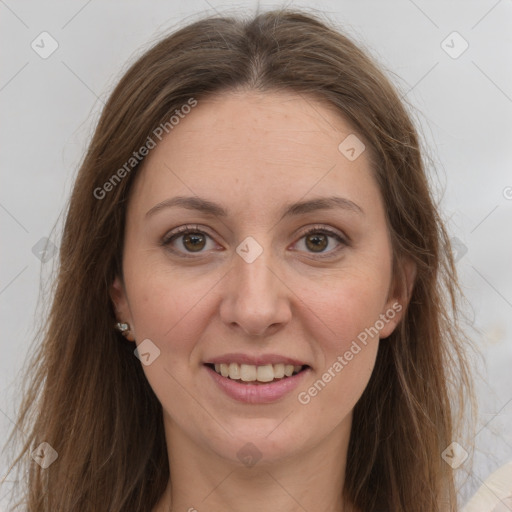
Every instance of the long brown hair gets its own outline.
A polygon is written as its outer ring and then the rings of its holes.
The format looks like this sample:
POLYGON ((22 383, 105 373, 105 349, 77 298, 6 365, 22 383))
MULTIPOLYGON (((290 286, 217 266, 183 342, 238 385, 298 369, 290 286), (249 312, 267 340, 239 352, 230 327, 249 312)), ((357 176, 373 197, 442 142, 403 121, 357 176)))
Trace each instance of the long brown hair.
POLYGON ((354 411, 348 455, 344 493, 361 511, 426 512, 457 509, 453 471, 440 455, 456 437, 470 382, 459 312, 460 292, 448 235, 432 195, 417 131, 395 87, 367 54, 329 23, 309 14, 285 9, 260 14, 248 20, 217 16, 195 21, 157 43, 127 70, 107 102, 76 179, 68 208, 59 255, 60 263, 51 309, 30 364, 29 379, 18 420, 19 429, 27 434, 15 463, 25 469, 22 503, 29 512, 110 511, 151 511, 162 495, 170 477, 160 404, 148 383, 131 344, 112 328, 116 320, 108 290, 116 275, 122 276, 121 260, 128 193, 141 163, 125 169, 121 179, 104 186, 147 140, 154 130, 192 98, 197 102, 211 94, 241 88, 264 91, 287 90, 319 99, 336 109, 369 144, 373 157, 373 172, 383 197, 393 245, 395 278, 399 279, 405 257, 415 262, 418 270, 410 302, 399 326, 380 347, 373 375, 354 411), (31 451, 45 441, 59 454, 56 462, 44 470, 30 458, 31 451))

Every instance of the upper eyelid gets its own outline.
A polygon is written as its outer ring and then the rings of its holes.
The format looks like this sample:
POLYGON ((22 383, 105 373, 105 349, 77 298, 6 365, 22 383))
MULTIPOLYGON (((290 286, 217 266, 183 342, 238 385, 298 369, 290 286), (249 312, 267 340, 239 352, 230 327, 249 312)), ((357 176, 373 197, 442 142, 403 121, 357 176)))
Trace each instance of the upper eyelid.
MULTIPOLYGON (((296 234, 301 236, 305 236, 312 231, 325 231, 331 236, 337 235, 341 238, 346 241, 350 240, 350 238, 338 229, 327 226, 319 225, 315 225, 307 227, 301 228, 296 234)), ((200 225, 187 225, 189 224, 178 227, 164 235, 163 240, 170 240, 174 236, 184 234, 188 231, 195 231, 203 233, 213 238, 213 236, 208 232, 208 228, 206 228, 200 225)))
POLYGON ((210 234, 206 228, 200 225, 192 225, 188 224, 186 225, 180 226, 168 232, 163 236, 162 243, 169 242, 173 237, 183 235, 188 233, 186 232, 199 232, 204 234, 208 236, 213 239, 213 235, 210 234))
POLYGON ((316 232, 314 231, 322 232, 326 232, 330 236, 339 236, 343 240, 347 242, 349 241, 349 237, 342 231, 338 229, 329 226, 325 226, 317 224, 312 226, 301 229, 298 234, 303 236, 311 232, 316 232))

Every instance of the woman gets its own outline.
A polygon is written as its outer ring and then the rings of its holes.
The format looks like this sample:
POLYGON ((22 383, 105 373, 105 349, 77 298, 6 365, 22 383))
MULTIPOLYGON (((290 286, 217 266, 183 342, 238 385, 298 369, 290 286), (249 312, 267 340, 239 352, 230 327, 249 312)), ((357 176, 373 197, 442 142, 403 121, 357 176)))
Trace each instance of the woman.
POLYGON ((313 16, 286 10, 263 13, 248 21, 217 17, 195 22, 157 43, 126 72, 107 103, 76 180, 67 215, 60 253, 60 267, 53 304, 38 353, 34 357, 33 379, 20 413, 19 426, 29 435, 17 462, 29 464, 24 509, 32 511, 89 511, 268 510, 433 512, 457 510, 452 463, 458 424, 454 411, 461 413, 470 383, 457 316, 459 291, 449 240, 428 186, 416 131, 396 91, 371 59, 346 37, 313 16))

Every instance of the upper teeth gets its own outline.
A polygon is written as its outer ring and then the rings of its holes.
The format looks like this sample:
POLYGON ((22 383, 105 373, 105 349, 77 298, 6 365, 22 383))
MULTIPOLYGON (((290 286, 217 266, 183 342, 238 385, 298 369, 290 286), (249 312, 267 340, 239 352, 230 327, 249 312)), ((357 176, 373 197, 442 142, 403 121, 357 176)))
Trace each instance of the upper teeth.
POLYGON ((225 377, 236 380, 241 380, 245 382, 259 381, 260 382, 270 382, 277 379, 291 376, 301 370, 303 366, 296 366, 288 364, 270 364, 259 366, 244 364, 232 363, 226 364, 222 363, 220 364, 215 364, 215 371, 225 377))

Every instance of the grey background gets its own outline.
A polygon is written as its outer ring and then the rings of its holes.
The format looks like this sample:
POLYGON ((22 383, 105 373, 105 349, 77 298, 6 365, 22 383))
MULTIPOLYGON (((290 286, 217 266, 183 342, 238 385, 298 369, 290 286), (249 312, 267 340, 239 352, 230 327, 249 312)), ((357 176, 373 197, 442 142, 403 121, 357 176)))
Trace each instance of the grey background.
MULTIPOLYGON (((458 270, 471 307, 468 312, 480 334, 475 339, 484 359, 475 362, 482 377, 476 382, 480 408, 472 467, 464 463, 458 471, 464 481, 461 493, 465 502, 491 473, 512 459, 512 276, 510 269, 512 242, 510 223, 512 216, 512 35, 512 2, 508 0, 431 2, 417 0, 369 1, 347 1, 287 2, 287 6, 303 6, 323 11, 380 61, 412 106, 438 172, 437 196, 458 250, 458 270), (444 51, 449 44, 452 54, 463 47, 452 32, 457 31, 470 46, 456 59, 444 51)), ((50 233, 66 201, 79 164, 106 97, 128 64, 162 35, 202 14, 256 12, 256 2, 221 3, 215 0, 117 2, 101 0, 57 2, 0 0, 1 67, 0 72, 0 151, 1 173, 0 206, 2 261, 0 272, 0 320, 2 328, 0 351, 0 439, 3 443, 14 423, 20 372, 41 312, 36 310, 41 274, 47 276, 55 259, 50 250, 41 261, 41 239, 48 236, 57 247, 60 232, 50 233), (58 49, 44 60, 30 45, 45 30, 58 42, 58 49)), ((5 455, 0 462, 0 480, 9 468, 5 455)), ((7 488, 6 484, 0 487, 0 511, 7 488)), ((260 9, 284 4, 260 2, 260 9)))

